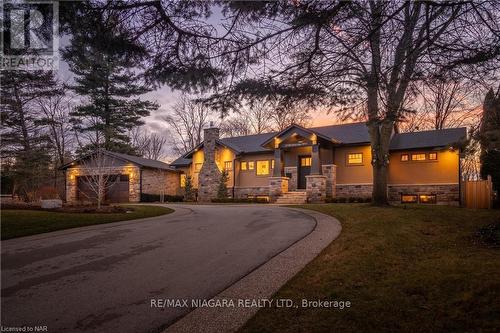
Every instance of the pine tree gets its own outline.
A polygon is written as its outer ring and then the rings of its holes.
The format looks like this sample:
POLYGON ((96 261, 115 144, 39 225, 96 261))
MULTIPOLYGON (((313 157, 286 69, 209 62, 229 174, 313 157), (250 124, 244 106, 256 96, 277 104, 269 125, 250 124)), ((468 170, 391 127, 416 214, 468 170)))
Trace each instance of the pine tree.
POLYGON ((82 10, 76 12, 74 20, 69 23, 72 34, 71 45, 63 51, 63 58, 68 62, 70 69, 75 75, 75 84, 69 87, 79 95, 86 97, 86 103, 78 107, 71 115, 77 131, 86 134, 90 142, 83 150, 93 149, 100 147, 110 150, 127 153, 134 153, 127 131, 143 124, 141 118, 147 116, 159 107, 155 103, 140 100, 137 96, 147 93, 151 90, 144 81, 139 67, 145 54, 144 50, 133 43, 127 35, 118 30, 115 18, 111 15, 106 16, 102 11, 93 10, 87 6, 82 10))
POLYGON ((189 202, 194 200, 194 192, 192 178, 191 176, 186 176, 184 191, 185 191, 184 196, 184 200, 189 202))
POLYGON ((228 182, 228 174, 227 170, 223 170, 221 173, 221 176, 219 180, 217 196, 218 199, 224 199, 228 197, 227 180, 228 182))
POLYGON ((489 175, 492 177, 493 185, 496 190, 500 190, 500 86, 496 94, 491 88, 486 95, 483 105, 483 113, 479 136, 481 147, 481 175, 484 179, 489 175))

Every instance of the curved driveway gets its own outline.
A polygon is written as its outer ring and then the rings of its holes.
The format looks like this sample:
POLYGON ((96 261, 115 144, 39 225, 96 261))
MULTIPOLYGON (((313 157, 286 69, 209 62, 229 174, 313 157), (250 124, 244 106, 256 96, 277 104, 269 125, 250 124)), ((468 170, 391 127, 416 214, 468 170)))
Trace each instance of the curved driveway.
POLYGON ((177 210, 169 215, 151 218, 141 221, 130 221, 68 230, 10 240, 2 242, 2 310, 2 326, 47 325, 49 332, 155 332, 167 326, 177 317, 188 312, 189 308, 151 308, 151 299, 189 299, 210 298, 312 231, 315 225, 314 219, 307 215, 282 207, 262 205, 223 206, 211 205, 169 205, 177 210))

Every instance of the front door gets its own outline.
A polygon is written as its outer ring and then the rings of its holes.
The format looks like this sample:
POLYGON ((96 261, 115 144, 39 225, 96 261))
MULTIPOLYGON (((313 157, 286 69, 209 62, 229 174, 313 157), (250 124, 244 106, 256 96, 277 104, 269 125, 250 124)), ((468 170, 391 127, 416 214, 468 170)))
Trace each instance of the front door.
POLYGON ((306 176, 310 174, 311 169, 311 165, 312 159, 310 155, 306 156, 299 156, 298 161, 298 189, 306 189, 306 176))

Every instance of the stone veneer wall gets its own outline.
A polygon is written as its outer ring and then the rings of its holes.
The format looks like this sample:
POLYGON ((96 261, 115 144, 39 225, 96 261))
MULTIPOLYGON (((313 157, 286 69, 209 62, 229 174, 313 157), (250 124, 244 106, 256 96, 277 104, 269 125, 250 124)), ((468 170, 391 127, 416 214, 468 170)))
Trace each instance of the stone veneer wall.
POLYGON ((163 194, 168 195, 176 195, 180 194, 180 177, 179 173, 164 170, 148 169, 144 169, 142 173, 142 192, 148 194, 161 194, 162 189, 164 191, 163 194))
POLYGON ((354 197, 371 198, 372 195, 373 185, 369 184, 337 184, 335 188, 336 188, 336 197, 354 197))
POLYGON ((307 198, 308 202, 314 203, 319 202, 324 202, 326 195, 327 177, 323 175, 306 175, 306 190, 307 198))
POLYGON ((288 184, 289 178, 287 177, 269 177, 269 196, 271 201, 275 201, 277 197, 283 194, 284 193, 288 192, 288 184))
MULTIPOLYGON (((129 174, 129 202, 140 202, 140 171, 138 167, 134 166, 123 166, 121 167, 113 167, 107 168, 107 174, 129 174)), ((77 203, 77 177, 92 174, 87 168, 77 168, 68 168, 66 171, 66 201, 69 203, 77 203)))
POLYGON ((420 185, 388 185, 388 191, 389 201, 394 202, 401 202, 401 194, 413 194, 417 195, 422 194, 427 194, 436 195, 436 200, 438 204, 459 204, 460 197, 459 196, 459 184, 424 184, 420 185))
POLYGON ((284 167, 284 171, 285 175, 289 174, 292 176, 290 177, 288 187, 289 185, 289 191, 294 191, 297 189, 298 183, 298 170, 296 166, 294 167, 284 167))
POLYGON ((322 165, 322 174, 327 177, 326 178, 326 196, 329 197, 334 197, 336 194, 336 165, 332 164, 327 164, 329 165, 322 165))
POLYGON ((219 128, 208 128, 204 130, 204 159, 203 164, 198 176, 198 201, 203 202, 208 202, 217 197, 217 190, 221 175, 221 172, 218 167, 215 160, 216 156, 216 142, 219 138, 219 128))
POLYGON ((235 187, 234 190, 234 194, 235 198, 246 198, 250 196, 269 196, 269 186, 258 186, 256 187, 235 187))

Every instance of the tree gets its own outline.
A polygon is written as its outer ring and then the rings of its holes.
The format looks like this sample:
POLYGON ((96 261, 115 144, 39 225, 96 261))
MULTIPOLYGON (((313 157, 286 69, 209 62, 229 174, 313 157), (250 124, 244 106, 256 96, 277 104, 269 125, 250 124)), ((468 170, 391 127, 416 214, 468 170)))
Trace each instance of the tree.
POLYGON ((48 181, 51 158, 49 154, 51 147, 49 138, 41 122, 43 115, 40 111, 39 102, 43 99, 58 96, 61 92, 55 81, 53 72, 47 71, 0 71, 1 91, 1 116, 2 128, 1 132, 2 142, 1 152, 3 161, 11 161, 11 173, 14 180, 14 192, 19 194, 26 200, 30 201, 35 200, 36 189, 48 181))
POLYGON ((201 103, 197 103, 194 99, 190 99, 187 95, 183 95, 173 107, 169 111, 169 115, 162 118, 168 125, 174 135, 172 138, 173 151, 180 156, 190 151, 202 142, 203 138, 203 129, 213 117, 213 113, 211 109, 201 103))
POLYGON ((479 131, 479 140, 481 148, 481 153, 480 157, 481 163, 481 175, 484 179, 489 175, 492 177, 493 185, 496 190, 500 190, 500 85, 495 93, 492 88, 488 92, 485 97, 483 105, 483 113, 480 130, 479 131))
POLYGON ((221 174, 218 185, 217 196, 218 199, 224 199, 228 197, 228 193, 227 182, 229 178, 227 170, 223 170, 221 173, 221 174))
POLYGON ((192 177, 187 175, 185 179, 184 194, 184 200, 190 202, 190 201, 194 201, 195 197, 195 195, 193 185, 192 177))
POLYGON ((117 18, 100 11, 93 10, 90 5, 84 5, 74 13, 75 18, 70 22, 71 32, 71 44, 63 50, 63 58, 68 62, 70 69, 75 74, 75 84, 69 87, 79 95, 87 97, 84 104, 77 107, 71 114, 75 127, 79 133, 93 134, 88 143, 84 146, 82 150, 91 150, 101 146, 108 150, 134 154, 129 138, 126 134, 128 130, 143 124, 141 118, 147 116, 158 108, 157 104, 147 101, 140 100, 137 96, 148 93, 151 89, 145 82, 140 69, 142 59, 145 55, 145 51, 131 41, 128 35, 117 28, 117 18))
POLYGON ((401 118, 409 84, 434 76, 445 76, 451 71, 463 71, 479 78, 477 71, 482 68, 481 78, 497 70, 500 47, 498 2, 492 1, 475 2, 395 1, 300 1, 244 2, 222 1, 220 11, 225 20, 218 24, 210 24, 205 18, 210 15, 210 3, 183 3, 166 5, 161 2, 142 2, 108 7, 135 20, 128 20, 124 25, 153 55, 147 75, 152 80, 182 90, 214 90, 215 94, 208 100, 218 109, 227 112, 238 105, 242 99, 256 98, 279 99, 283 105, 289 105, 300 101, 312 108, 319 105, 336 106, 354 103, 362 99, 366 99, 366 115, 372 150, 373 182, 373 203, 380 205, 387 205, 387 180, 390 140, 397 123, 401 118))
POLYGON ((157 160, 161 159, 164 155, 164 149, 167 142, 167 138, 156 133, 148 133, 143 127, 137 127, 132 130, 130 134, 131 140, 131 144, 135 152, 140 156, 145 158, 157 160))

